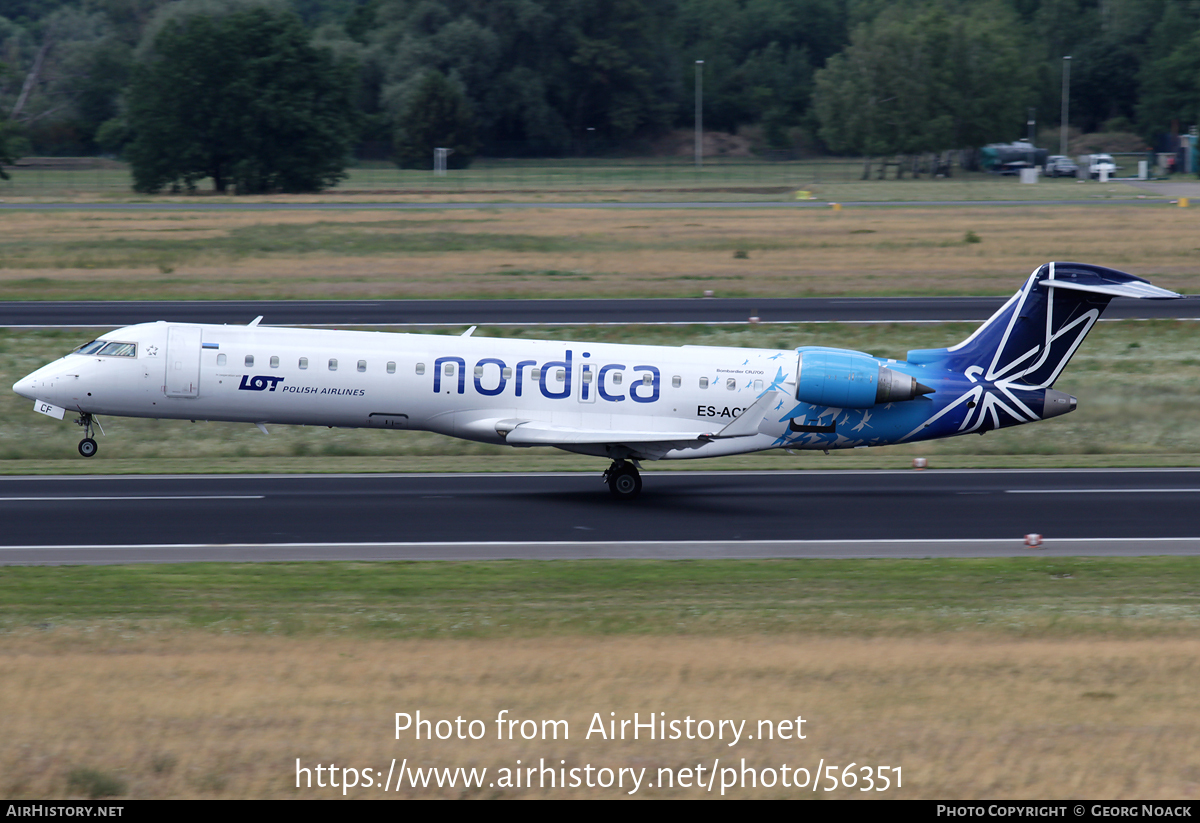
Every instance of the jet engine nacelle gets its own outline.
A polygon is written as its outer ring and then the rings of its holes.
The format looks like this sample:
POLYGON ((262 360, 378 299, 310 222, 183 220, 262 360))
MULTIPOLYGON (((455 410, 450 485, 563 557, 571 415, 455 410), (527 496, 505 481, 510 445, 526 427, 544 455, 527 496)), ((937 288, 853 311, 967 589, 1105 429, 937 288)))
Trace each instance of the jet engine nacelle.
POLYGON ((909 400, 934 391, 909 376, 887 368, 868 355, 851 352, 827 351, 809 351, 801 353, 797 373, 797 399, 813 405, 843 408, 868 408, 876 405, 909 400))

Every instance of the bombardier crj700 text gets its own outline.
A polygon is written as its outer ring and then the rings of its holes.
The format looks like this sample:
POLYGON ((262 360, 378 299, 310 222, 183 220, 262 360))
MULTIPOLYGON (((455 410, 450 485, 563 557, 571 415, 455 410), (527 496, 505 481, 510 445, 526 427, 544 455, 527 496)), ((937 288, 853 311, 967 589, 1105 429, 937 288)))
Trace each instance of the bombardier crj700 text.
POLYGON ((638 461, 711 457, 781 448, 823 450, 905 443, 987 431, 1057 416, 1075 409, 1076 399, 1051 387, 1112 297, 1171 298, 1180 296, 1129 274, 1089 264, 1051 263, 1039 267, 1011 299, 967 339, 951 348, 909 351, 905 362, 823 346, 781 350, 570 343, 369 332, 239 326, 151 323, 117 329, 18 381, 13 390, 34 401, 36 410, 61 419, 69 410, 86 431, 78 449, 86 458, 97 451, 91 428, 97 415, 251 422, 264 429, 267 423, 426 430, 477 441, 522 447, 549 446, 612 460, 604 476, 614 496, 628 498, 641 492, 638 461))

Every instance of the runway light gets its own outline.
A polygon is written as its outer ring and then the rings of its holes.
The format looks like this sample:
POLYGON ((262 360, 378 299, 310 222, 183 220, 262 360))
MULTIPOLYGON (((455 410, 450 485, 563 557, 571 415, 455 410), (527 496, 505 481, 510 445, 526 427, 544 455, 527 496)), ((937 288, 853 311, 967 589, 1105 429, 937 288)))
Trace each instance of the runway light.
POLYGON ((1033 533, 1025 535, 1025 545, 1029 547, 1040 547, 1042 544, 1042 535, 1040 534, 1033 533))
POLYGON ((917 457, 913 459, 913 469, 918 470, 924 470, 927 466, 927 459, 922 457, 917 457))

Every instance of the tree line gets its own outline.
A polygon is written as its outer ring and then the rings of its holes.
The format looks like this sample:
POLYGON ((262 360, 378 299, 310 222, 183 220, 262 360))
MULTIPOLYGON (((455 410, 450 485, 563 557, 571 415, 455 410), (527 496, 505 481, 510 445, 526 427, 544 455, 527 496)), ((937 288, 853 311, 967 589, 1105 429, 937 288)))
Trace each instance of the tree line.
POLYGON ((1042 123, 1058 124, 1063 56, 1071 55, 1071 125, 1082 131, 1134 131, 1146 138, 1200 121, 1200 0, 507 0, 0 0, 0 162, 24 154, 120 154, 134 163, 138 188, 189 187, 204 177, 242 191, 307 190, 336 182, 350 154, 394 158, 404 166, 428 166, 434 144, 454 149, 449 164, 464 165, 476 154, 548 156, 636 150, 660 134, 692 124, 696 70, 701 70, 705 128, 733 132, 750 127, 767 147, 872 156, 973 147, 1022 137, 1029 108, 1042 123))

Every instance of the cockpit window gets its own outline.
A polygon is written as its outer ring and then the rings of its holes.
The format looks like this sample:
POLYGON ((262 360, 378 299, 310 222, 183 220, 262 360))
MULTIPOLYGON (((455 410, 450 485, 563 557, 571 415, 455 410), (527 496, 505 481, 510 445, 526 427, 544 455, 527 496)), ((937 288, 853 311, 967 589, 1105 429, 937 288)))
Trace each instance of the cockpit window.
POLYGON ((100 340, 94 340, 76 349, 76 353, 87 355, 94 355, 128 357, 136 357, 136 343, 130 343, 100 340))
POLYGON ((97 354, 101 355, 127 357, 136 357, 136 345, 132 343, 110 342, 105 345, 97 354))

